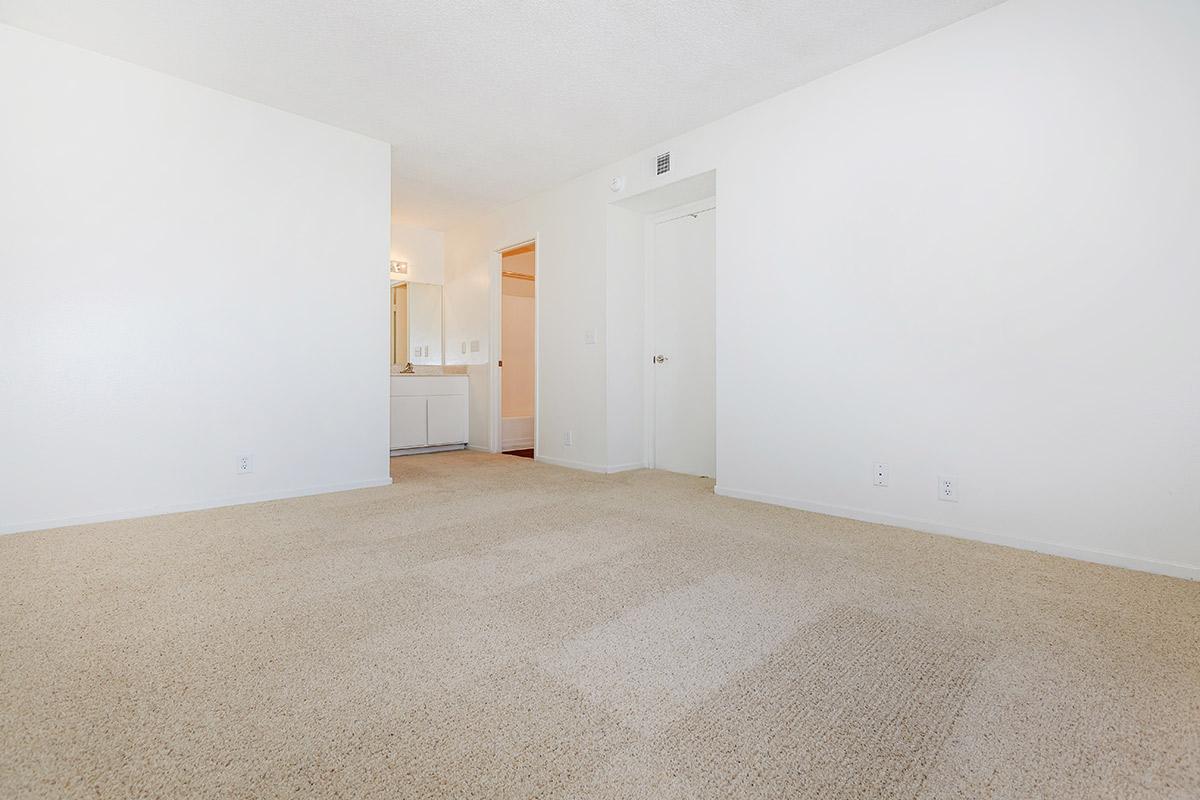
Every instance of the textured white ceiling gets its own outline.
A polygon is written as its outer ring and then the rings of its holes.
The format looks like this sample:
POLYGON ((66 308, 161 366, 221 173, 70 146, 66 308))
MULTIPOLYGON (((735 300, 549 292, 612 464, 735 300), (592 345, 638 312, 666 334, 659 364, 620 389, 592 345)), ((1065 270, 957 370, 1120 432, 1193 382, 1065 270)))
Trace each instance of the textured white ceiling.
POLYGON ((457 216, 521 198, 994 5, 996 0, 362 0, 0 0, 0 21, 393 143, 393 217, 411 224, 440 228, 457 216))

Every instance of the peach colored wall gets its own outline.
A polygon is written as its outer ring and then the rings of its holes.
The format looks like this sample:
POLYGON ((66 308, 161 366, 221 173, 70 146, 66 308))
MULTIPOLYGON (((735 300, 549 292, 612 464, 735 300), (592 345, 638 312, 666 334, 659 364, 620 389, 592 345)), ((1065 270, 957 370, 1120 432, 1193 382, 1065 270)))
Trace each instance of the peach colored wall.
MULTIPOLYGON (((535 381, 535 315, 534 282, 520 279, 504 278, 502 283, 501 354, 504 365, 502 369, 501 417, 529 417, 534 415, 535 381)), ((502 264, 502 270, 527 274, 534 273, 534 253, 525 253, 517 256, 504 257, 502 264)))

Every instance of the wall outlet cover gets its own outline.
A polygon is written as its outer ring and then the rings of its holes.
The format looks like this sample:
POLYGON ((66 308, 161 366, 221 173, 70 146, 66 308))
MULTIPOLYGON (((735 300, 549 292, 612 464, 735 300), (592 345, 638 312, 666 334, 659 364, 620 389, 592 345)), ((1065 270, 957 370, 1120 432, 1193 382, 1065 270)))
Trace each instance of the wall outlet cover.
POLYGON ((242 455, 237 457, 236 464, 236 472, 239 474, 251 474, 254 470, 254 459, 253 455, 242 455))
POLYGON ((943 501, 954 502, 958 502, 957 489, 957 479, 950 476, 938 476, 938 499, 943 501))

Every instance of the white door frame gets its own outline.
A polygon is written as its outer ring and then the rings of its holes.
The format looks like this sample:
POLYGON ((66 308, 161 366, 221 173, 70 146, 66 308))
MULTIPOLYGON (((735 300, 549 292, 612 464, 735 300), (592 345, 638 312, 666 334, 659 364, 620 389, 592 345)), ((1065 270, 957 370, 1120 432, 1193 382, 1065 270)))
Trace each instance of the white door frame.
POLYGON ((490 311, 489 413, 490 425, 488 444, 490 453, 502 453, 502 430, 501 369, 499 365, 502 352, 502 256, 504 252, 530 244, 534 245, 534 359, 535 363, 534 432, 534 458, 537 459, 540 421, 540 386, 542 376, 540 366, 540 293, 539 286, 541 278, 539 237, 536 232, 532 237, 499 248, 492 253, 489 259, 490 291, 489 301, 490 311))
POLYGON ((644 251, 645 274, 644 279, 645 295, 644 318, 644 354, 643 358, 644 370, 644 419, 643 425, 644 437, 643 446, 646 466, 652 469, 656 468, 656 372, 653 360, 655 354, 654 323, 655 232, 659 224, 695 214, 716 210, 716 196, 681 205, 662 212, 648 215, 645 222, 644 251))

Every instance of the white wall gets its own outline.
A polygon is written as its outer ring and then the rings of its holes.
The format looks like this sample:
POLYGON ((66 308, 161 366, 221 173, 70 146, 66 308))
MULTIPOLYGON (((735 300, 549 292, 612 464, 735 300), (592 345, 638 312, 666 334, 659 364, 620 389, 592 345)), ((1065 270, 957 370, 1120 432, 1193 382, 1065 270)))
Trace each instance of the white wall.
MULTIPOLYGON (((582 343, 583 328, 610 324, 634 298, 612 293, 612 243, 607 178, 626 175, 628 196, 666 183, 650 172, 654 154, 671 149, 674 180, 715 168, 718 176, 717 380, 718 492, 1197 577, 1200 569, 1200 285, 1200 5, 1176 0, 1013 0, 996 8, 448 232, 448 269, 471 296, 486 291, 486 252, 537 230, 541 249, 542 453, 584 465, 612 469, 607 447, 626 385, 612 378, 633 369, 625 357, 605 357, 618 341, 608 331, 592 355, 582 343), (959 479, 959 503, 937 501, 934 482, 941 473, 959 479), (872 487, 871 466, 878 459, 891 465, 891 486, 872 487), (569 456, 558 438, 566 425, 575 427, 577 447, 569 456)), ((486 336, 486 323, 469 322, 473 335, 486 336)))
POLYGON ((0 530, 7 531, 388 482, 387 407, 389 150, 385 144, 0 25, 0 345, 0 530), (235 475, 235 458, 253 454, 254 474, 235 475))
POLYGON ((407 295, 408 302, 407 317, 407 360, 415 365, 438 366, 443 365, 443 290, 442 286, 417 283, 409 283, 407 295))
POLYGON ((489 320, 491 312, 489 301, 489 260, 495 253, 469 230, 463 230, 458 237, 446 237, 446 267, 444 297, 446 364, 466 365, 469 384, 469 447, 486 451, 490 446, 489 436, 491 423, 491 389, 489 381, 489 320), (476 343, 477 350, 471 350, 472 341, 476 343))
POLYGON ((646 353, 644 324, 646 299, 644 236, 646 221, 645 216, 610 204, 607 209, 606 272, 606 384, 607 406, 606 410, 607 468, 613 470, 643 467, 647 462, 644 440, 644 403, 646 399, 643 392, 646 353))
POLYGON ((442 285, 444 281, 444 234, 439 231, 393 222, 391 226, 390 260, 407 262, 409 266, 407 281, 442 285))
POLYGON ((603 183, 589 176, 523 202, 500 209, 446 234, 447 347, 449 363, 469 363, 471 402, 471 446, 487 447, 490 422, 488 360, 498 358, 490 333, 489 263, 496 251, 538 238, 539 358, 539 458, 569 465, 604 470, 607 463, 605 424, 605 225, 604 206, 609 194, 603 183), (480 341, 480 351, 461 355, 461 342, 480 341), (574 445, 564 445, 564 434, 573 432, 574 445), (595 344, 587 344, 589 330, 595 333, 595 344), (587 213, 587 209, 599 209, 599 216, 587 213))

